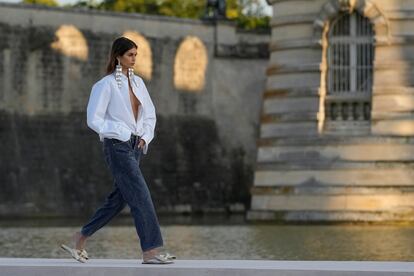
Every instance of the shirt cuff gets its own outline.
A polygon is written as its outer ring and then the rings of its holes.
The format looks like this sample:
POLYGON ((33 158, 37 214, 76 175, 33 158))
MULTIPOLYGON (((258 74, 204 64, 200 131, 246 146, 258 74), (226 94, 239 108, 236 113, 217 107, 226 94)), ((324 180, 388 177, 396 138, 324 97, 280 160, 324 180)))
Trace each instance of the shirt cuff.
POLYGON ((147 153, 148 147, 148 138, 145 134, 141 137, 139 138, 143 140, 144 140, 145 144, 144 142, 143 153, 145 154, 147 153))

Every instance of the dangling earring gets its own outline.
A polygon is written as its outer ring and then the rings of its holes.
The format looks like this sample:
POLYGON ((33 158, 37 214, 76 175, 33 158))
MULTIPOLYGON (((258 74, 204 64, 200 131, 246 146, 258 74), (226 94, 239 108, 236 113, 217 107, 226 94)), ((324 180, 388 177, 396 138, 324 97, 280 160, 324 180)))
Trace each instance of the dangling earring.
POLYGON ((128 68, 128 75, 129 79, 132 79, 134 74, 134 72, 133 68, 128 68))
POLYGON ((121 80, 122 71, 122 67, 120 63, 119 59, 117 59, 117 64, 115 70, 115 78, 119 88, 121 88, 122 83, 121 80))

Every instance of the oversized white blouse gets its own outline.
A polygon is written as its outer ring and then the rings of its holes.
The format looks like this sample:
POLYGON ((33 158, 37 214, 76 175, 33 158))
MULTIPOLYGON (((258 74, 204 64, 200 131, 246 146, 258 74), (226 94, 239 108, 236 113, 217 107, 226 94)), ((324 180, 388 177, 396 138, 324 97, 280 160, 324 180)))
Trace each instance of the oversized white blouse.
POLYGON ((126 141, 130 139, 131 134, 139 135, 145 141, 145 145, 143 151, 146 155, 149 144, 154 136, 154 132, 156 121, 156 117, 155 108, 142 78, 135 75, 131 80, 132 91, 140 102, 137 119, 135 120, 130 100, 128 84, 128 78, 122 73, 121 80, 122 84, 120 89, 113 73, 104 77, 93 85, 87 108, 87 125, 96 132, 98 133, 101 141, 105 138, 114 138, 122 141, 126 141))

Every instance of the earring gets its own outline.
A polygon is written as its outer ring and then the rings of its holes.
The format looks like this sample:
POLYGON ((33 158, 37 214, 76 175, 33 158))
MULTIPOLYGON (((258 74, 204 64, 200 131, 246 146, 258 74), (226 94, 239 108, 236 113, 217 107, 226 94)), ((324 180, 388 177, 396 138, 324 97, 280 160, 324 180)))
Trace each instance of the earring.
POLYGON ((134 74, 134 72, 133 68, 128 68, 128 76, 130 80, 133 76, 134 74))
POLYGON ((117 60, 118 62, 115 69, 115 78, 119 88, 121 88, 122 83, 121 80, 122 71, 122 67, 119 60, 117 60))

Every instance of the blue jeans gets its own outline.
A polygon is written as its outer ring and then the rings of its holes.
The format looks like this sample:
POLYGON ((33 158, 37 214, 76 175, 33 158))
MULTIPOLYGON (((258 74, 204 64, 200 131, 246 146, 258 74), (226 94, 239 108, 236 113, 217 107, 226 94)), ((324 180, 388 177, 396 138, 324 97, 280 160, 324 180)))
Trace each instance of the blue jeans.
POLYGON ((105 225, 115 216, 128 204, 132 213, 136 229, 140 242, 142 251, 146 251, 163 246, 163 240, 161 235, 159 223, 157 218, 149 190, 139 167, 139 161, 143 151, 137 147, 140 138, 136 136, 131 136, 131 139, 125 142, 114 139, 109 139, 105 138, 103 143, 105 159, 110 169, 114 179, 114 188, 107 198, 105 202, 96 212, 87 224, 83 226, 81 231, 82 235, 89 237, 90 236, 105 225))

